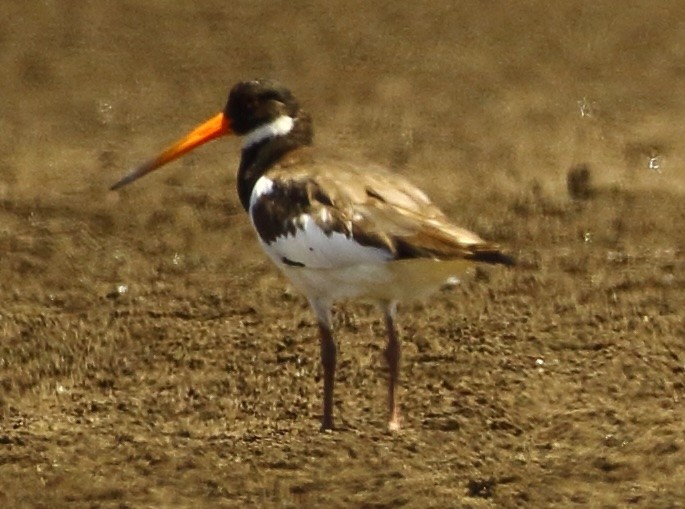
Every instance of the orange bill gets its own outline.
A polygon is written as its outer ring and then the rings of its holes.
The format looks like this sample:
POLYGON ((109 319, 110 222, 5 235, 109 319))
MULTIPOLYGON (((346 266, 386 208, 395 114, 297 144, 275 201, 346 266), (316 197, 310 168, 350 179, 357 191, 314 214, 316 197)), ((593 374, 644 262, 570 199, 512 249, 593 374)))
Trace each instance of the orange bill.
POLYGON ((134 169, 120 180, 110 187, 111 190, 116 190, 128 184, 178 158, 201 145, 221 136, 228 135, 232 133, 229 119, 222 112, 213 117, 198 126, 189 133, 173 144, 156 157, 142 164, 134 169))

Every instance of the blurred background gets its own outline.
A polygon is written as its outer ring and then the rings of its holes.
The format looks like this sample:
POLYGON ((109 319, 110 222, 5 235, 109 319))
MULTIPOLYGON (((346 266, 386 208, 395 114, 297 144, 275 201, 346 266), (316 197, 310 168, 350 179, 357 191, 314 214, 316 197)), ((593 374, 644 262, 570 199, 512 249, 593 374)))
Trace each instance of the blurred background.
MULTIPOLYGON (((394 2, 300 2, 296 1, 204 2, 199 6, 152 0, 147 2, 47 0, 3 3, 0 48, 2 102, 2 194, 76 193, 103 187, 131 165, 223 106, 229 87, 236 81, 260 76, 276 78, 290 86, 315 116, 320 143, 341 147, 422 175, 428 181, 446 173, 472 184, 471 178, 492 187, 536 179, 552 186, 562 183, 569 164, 591 162, 607 180, 642 179, 642 183, 666 179, 682 187, 681 147, 685 53, 685 7, 679 2, 628 2, 617 8, 614 2, 562 2, 524 1, 504 6, 488 2, 419 1, 401 5, 394 2), (649 156, 658 158, 662 172, 647 172, 649 156)), ((170 170, 190 185, 213 187, 218 178, 232 179, 236 150, 225 145, 199 154, 202 172, 170 170)))

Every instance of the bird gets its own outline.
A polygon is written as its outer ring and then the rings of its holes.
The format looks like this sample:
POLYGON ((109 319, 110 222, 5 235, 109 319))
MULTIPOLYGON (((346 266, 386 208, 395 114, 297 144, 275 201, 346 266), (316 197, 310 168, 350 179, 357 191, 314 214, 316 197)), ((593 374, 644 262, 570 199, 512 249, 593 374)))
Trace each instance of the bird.
POLYGON ((514 265, 516 261, 496 244, 486 241, 473 232, 455 225, 420 189, 403 176, 378 164, 362 164, 323 154, 313 146, 313 119, 287 87, 268 78, 237 82, 231 89, 224 109, 193 129, 155 157, 136 167, 110 187, 115 191, 211 140, 228 135, 241 136, 243 141, 236 180, 238 197, 250 220, 262 249, 294 287, 306 297, 318 323, 323 385, 323 405, 320 430, 327 431, 335 429, 333 410, 337 348, 333 333, 331 308, 335 302, 344 299, 362 299, 375 301, 383 312, 387 335, 384 355, 388 370, 387 393, 387 430, 393 432, 402 428, 398 394, 401 348, 396 325, 397 303, 425 298, 460 276, 476 263, 514 265))

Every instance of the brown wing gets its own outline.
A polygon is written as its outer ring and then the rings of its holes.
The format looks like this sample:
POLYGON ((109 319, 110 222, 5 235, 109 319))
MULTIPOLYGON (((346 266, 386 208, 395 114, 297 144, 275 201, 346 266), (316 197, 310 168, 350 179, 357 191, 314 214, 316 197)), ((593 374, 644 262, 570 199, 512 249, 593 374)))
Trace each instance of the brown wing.
POLYGON ((269 177, 299 189, 300 204, 296 206, 298 215, 305 212, 315 218, 324 231, 336 231, 347 234, 360 244, 384 249, 391 253, 394 259, 431 258, 440 260, 455 259, 465 259, 494 263, 512 264, 513 260, 501 252, 496 245, 486 242, 474 233, 451 224, 443 212, 419 189, 403 177, 378 166, 358 166, 335 159, 314 161, 309 159, 306 152, 294 153, 284 159, 279 166, 269 171, 269 177))

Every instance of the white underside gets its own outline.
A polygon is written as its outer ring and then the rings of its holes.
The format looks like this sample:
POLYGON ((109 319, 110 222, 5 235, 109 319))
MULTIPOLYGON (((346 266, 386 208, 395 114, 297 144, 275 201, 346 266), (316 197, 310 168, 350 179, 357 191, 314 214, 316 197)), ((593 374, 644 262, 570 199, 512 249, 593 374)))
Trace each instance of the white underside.
POLYGON ((368 264, 363 264, 327 269, 313 269, 277 264, 293 286, 310 299, 319 299, 330 302, 351 298, 360 298, 386 302, 399 301, 403 302, 424 299, 446 284, 455 284, 462 275, 470 268, 471 264, 467 260, 440 261, 429 259, 410 259, 368 264))
MULTIPOLYGON (((292 263, 302 264, 305 268, 320 269, 332 269, 362 264, 375 264, 389 260, 392 256, 388 251, 373 247, 364 246, 358 243, 352 238, 342 233, 324 231, 316 222, 324 223, 329 219, 327 210, 323 207, 320 218, 315 218, 307 214, 303 214, 297 218, 295 222, 298 226, 295 232, 281 235, 269 243, 261 242, 264 249, 277 265, 284 265, 283 258, 288 259, 292 263)), ((274 183, 268 178, 263 176, 255 183, 250 200, 250 218, 253 205, 262 197, 267 196, 272 192, 274 183)))
POLYGON ((298 229, 294 234, 286 235, 279 237, 269 244, 262 243, 263 248, 272 259, 278 264, 282 264, 284 258, 310 269, 335 269, 368 264, 374 265, 388 261, 393 256, 387 251, 382 249, 360 245, 353 239, 341 233, 335 232, 325 233, 310 216, 304 215, 299 218, 302 223, 302 229, 298 229))
MULTIPOLYGON (((350 298, 364 298, 379 301, 408 301, 425 298, 446 284, 453 284, 472 264, 465 260, 452 260, 442 261, 427 259, 392 260, 392 255, 388 251, 359 244, 352 238, 337 232, 326 232, 320 228, 314 218, 303 214, 299 219, 299 227, 294 234, 282 235, 269 243, 259 240, 266 253, 298 290, 310 299, 316 299, 330 302, 350 298)), ((254 186, 250 202, 250 209, 258 199, 271 193, 274 183, 266 177, 261 177, 254 186)), ((319 220, 325 222, 326 218, 322 216, 319 220)))

